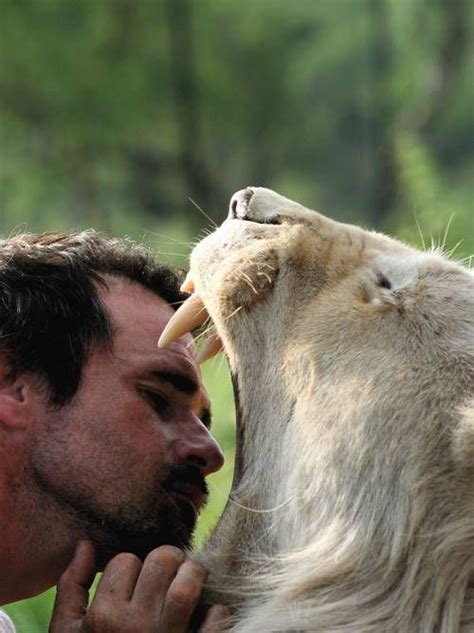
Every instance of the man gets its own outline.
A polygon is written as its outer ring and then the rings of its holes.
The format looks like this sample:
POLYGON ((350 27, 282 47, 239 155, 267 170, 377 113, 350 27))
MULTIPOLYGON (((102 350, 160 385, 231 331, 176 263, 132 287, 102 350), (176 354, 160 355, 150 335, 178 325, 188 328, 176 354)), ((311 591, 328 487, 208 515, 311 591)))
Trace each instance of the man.
MULTIPOLYGON (((21 235, 0 242, 0 498, 1 516, 0 569, 0 605, 36 595, 60 580, 51 632, 155 631, 186 632, 206 576, 204 568, 186 559, 180 550, 189 544, 198 513, 207 498, 204 477, 222 467, 222 453, 209 432, 210 417, 208 397, 202 385, 190 337, 184 336, 164 350, 157 349, 157 339, 181 298, 176 277, 170 269, 156 265, 144 249, 129 242, 107 239, 92 231, 75 234, 21 235), (97 570, 105 569, 92 605, 87 610, 87 591, 97 570)), ((202 630, 213 630, 227 613, 221 607, 212 607, 202 630)))

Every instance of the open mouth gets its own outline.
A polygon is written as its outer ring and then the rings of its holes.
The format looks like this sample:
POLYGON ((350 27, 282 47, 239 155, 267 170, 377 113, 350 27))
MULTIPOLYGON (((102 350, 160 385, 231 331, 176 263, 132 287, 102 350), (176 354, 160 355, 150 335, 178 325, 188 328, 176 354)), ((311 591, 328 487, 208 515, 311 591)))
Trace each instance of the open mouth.
MULTIPOLYGON (((194 276, 192 269, 187 275, 185 280, 181 287, 181 291, 186 292, 190 295, 174 314, 164 329, 158 341, 158 348, 165 348, 185 334, 193 331, 200 327, 210 320, 210 316, 203 300, 195 290, 194 276)), ((274 267, 264 260, 261 264, 255 261, 254 279, 251 278, 251 273, 244 270, 240 271, 240 278, 247 282, 254 295, 253 299, 257 299, 261 296, 265 296, 266 289, 272 286, 275 278, 278 273, 278 267, 274 267)), ((223 348, 223 344, 218 335, 214 332, 209 337, 198 354, 197 359, 199 365, 218 354, 223 348)), ((241 306, 227 318, 240 311, 241 306)), ((246 220, 236 220, 241 224, 246 220)), ((265 224, 258 221, 258 225, 265 224)), ((258 239, 254 235, 252 239, 258 239)))
MULTIPOLYGON (((284 223, 285 218, 278 213, 278 206, 274 203, 267 209, 264 204, 263 213, 250 207, 256 192, 251 186, 234 194, 231 200, 227 219, 215 233, 219 235, 220 243, 216 242, 226 256, 233 251, 232 246, 235 238, 235 254, 253 242, 268 238, 269 234, 265 227, 269 225, 275 225, 279 227, 284 223), (237 228, 237 233, 230 229, 230 235, 227 229, 232 226, 237 228), (248 230, 248 225, 255 225, 248 230)), ((210 317, 203 300, 195 290, 194 273, 191 269, 180 289, 191 294, 175 313, 163 331, 158 342, 158 348, 165 348, 183 335, 200 327, 210 319, 210 317)), ((236 274, 245 283, 246 281, 257 298, 264 296, 273 284, 278 273, 278 262, 272 265, 271 256, 272 252, 270 248, 266 257, 255 257, 255 250, 250 251, 247 263, 240 258, 236 266, 241 267, 236 274), (248 269, 249 262, 253 266, 248 269)), ((197 356, 197 362, 200 364, 210 359, 223 349, 222 341, 217 334, 212 334, 197 356)), ((235 312, 242 308, 242 303, 235 312)), ((265 253, 265 246, 261 251, 265 253)))

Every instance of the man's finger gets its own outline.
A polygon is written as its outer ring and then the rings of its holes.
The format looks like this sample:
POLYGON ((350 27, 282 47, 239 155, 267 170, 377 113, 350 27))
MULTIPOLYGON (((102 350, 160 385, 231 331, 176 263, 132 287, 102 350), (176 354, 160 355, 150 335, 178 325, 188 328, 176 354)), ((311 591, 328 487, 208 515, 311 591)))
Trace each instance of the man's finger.
POLYGON ((80 541, 75 551, 73 559, 60 578, 58 584, 50 631, 61 630, 54 626, 64 620, 70 621, 82 617, 87 609, 89 593, 89 589, 92 583, 96 572, 95 565, 95 552, 93 544, 88 541, 80 541))
POLYGON ((181 565, 169 589, 159 621, 160 624, 159 631, 177 633, 185 633, 188 629, 192 614, 199 600, 205 582, 207 578, 208 573, 206 569, 196 561, 188 560, 181 565))
POLYGON ((121 601, 129 601, 133 594, 134 589, 142 567, 142 563, 138 557, 130 553, 120 553, 110 560, 105 568, 94 596, 93 605, 96 605, 103 600, 117 599, 121 601))
POLYGON ((213 605, 208 611, 205 619, 200 628, 198 633, 221 633, 228 630, 229 620, 231 613, 229 609, 222 605, 213 605))
POLYGON ((178 569, 183 563, 185 559, 184 553, 176 547, 168 546, 162 546, 149 553, 145 560, 135 588, 132 600, 140 609, 147 610, 153 608, 153 610, 159 613, 163 607, 168 590, 177 573, 178 569))

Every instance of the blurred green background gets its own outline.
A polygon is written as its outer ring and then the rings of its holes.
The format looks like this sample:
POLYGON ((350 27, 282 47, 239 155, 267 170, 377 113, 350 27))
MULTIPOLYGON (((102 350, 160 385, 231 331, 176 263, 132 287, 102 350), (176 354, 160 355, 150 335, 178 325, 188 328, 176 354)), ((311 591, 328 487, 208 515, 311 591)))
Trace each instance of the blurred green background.
MULTIPOLYGON (((224 218, 230 194, 249 184, 266 186, 339 219, 389 232, 420 246, 442 245, 460 259, 474 252, 474 2, 470 0, 160 0, 0 0, 0 234, 7 235, 16 231, 93 227, 118 235, 129 235, 149 243, 163 260, 185 267, 192 243, 224 218)), ((199 528, 198 542, 216 519, 225 501, 232 471, 233 407, 225 362, 217 358, 204 370, 214 403, 215 431, 228 456, 226 468, 211 480, 212 500, 199 528)), ((51 606, 51 593, 7 608, 15 619, 19 633, 46 632, 51 606)))

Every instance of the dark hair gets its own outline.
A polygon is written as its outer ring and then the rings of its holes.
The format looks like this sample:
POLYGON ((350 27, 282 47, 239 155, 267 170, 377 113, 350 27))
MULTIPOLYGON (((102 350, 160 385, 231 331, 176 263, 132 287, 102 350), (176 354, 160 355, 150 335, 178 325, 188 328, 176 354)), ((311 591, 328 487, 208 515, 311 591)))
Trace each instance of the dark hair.
POLYGON ((178 273, 169 267, 156 264, 148 249, 128 239, 112 239, 91 230, 78 233, 47 233, 39 235, 23 234, 0 240, 0 352, 6 360, 9 376, 12 380, 23 371, 33 372, 46 382, 50 392, 51 403, 58 405, 64 404, 74 396, 80 384, 82 369, 92 345, 101 344, 111 349, 113 341, 112 325, 106 310, 99 297, 99 287, 106 284, 105 276, 109 274, 124 277, 149 289, 175 307, 185 297, 179 290, 178 273))

